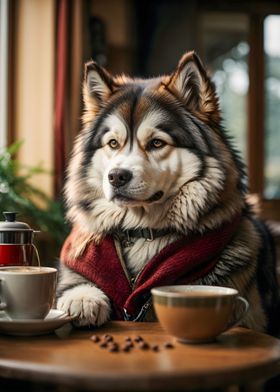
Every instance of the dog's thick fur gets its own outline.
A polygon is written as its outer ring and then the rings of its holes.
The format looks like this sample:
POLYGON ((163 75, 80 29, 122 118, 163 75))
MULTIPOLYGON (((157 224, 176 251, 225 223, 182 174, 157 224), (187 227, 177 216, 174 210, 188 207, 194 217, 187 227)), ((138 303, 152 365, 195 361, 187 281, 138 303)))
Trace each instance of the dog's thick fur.
MULTIPOLYGON (((273 317, 278 297, 272 246, 266 229, 255 217, 247 201, 246 180, 243 164, 222 127, 219 107, 214 86, 196 54, 191 51, 183 56, 176 70, 170 75, 148 80, 132 79, 125 76, 113 77, 106 71, 93 62, 86 64, 84 91, 85 111, 83 117, 84 128, 77 139, 68 172, 66 191, 69 221, 80 230, 71 257, 75 258, 83 253, 89 242, 100 243, 107 233, 136 228, 170 229, 170 233, 150 241, 141 238, 135 239, 130 246, 123 246, 124 242, 115 236, 116 245, 129 275, 134 278, 152 257, 178 238, 194 233, 204 233, 241 214, 240 224, 233 238, 221 253, 214 269, 209 274, 193 283, 234 287, 250 302, 250 309, 243 321, 243 325, 262 331, 272 331, 273 317), (129 171, 131 178, 119 184, 123 179, 121 174, 129 171)), ((109 298, 93 283, 62 264, 58 292, 57 307, 77 317, 80 325, 100 325, 110 319, 111 307, 109 298)))

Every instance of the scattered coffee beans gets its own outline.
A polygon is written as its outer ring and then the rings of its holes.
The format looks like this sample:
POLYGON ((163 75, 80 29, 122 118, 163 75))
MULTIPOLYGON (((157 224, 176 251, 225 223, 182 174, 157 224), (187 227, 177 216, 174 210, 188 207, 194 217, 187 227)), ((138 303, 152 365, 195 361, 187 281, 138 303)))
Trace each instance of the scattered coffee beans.
POLYGON ((161 346, 155 343, 150 344, 143 339, 144 338, 138 335, 132 338, 128 336, 124 338, 124 340, 122 344, 117 343, 112 335, 107 334, 102 336, 94 335, 91 336, 91 341, 98 344, 101 349, 106 348, 109 352, 113 353, 122 352, 131 352, 137 348, 144 351, 147 350, 151 350, 154 352, 159 352, 162 348, 167 349, 171 349, 175 346, 170 342, 164 342, 161 346), (134 344, 137 343, 137 345, 134 344))

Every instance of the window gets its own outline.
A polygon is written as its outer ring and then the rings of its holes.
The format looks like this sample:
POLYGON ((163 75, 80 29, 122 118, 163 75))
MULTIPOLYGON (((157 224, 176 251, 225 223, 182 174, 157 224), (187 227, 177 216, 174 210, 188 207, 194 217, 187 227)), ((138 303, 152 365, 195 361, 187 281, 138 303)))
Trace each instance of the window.
POLYGON ((265 176, 264 189, 264 195, 266 199, 280 199, 280 15, 268 15, 264 21, 264 42, 265 64, 265 161, 264 172, 265 176))
POLYGON ((225 129, 229 131, 231 135, 234 135, 234 143, 241 152, 243 159, 247 160, 247 130, 248 124, 247 112, 248 88, 249 84, 248 67, 248 59, 249 47, 248 40, 249 22, 246 14, 233 14, 212 12, 207 12, 201 16, 200 20, 201 30, 201 44, 203 56, 208 69, 210 70, 212 78, 216 86, 222 112, 225 129))
POLYGON ((261 200, 263 217, 271 219, 280 220, 280 6, 270 9, 271 5, 253 8, 247 7, 245 12, 240 6, 230 10, 223 11, 221 6, 218 13, 208 9, 200 13, 199 25, 200 45, 205 63, 210 66, 210 70, 218 92, 225 126, 234 137, 236 144, 248 166, 250 191, 259 195, 261 200), (279 13, 269 14, 276 9, 279 13))

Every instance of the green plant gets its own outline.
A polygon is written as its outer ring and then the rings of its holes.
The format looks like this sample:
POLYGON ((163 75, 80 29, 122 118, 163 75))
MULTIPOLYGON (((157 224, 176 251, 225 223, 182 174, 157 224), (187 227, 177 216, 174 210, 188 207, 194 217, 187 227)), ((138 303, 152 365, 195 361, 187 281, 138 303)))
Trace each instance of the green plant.
POLYGON ((43 169, 41 165, 33 167, 26 167, 16 160, 15 156, 23 142, 16 142, 8 148, 3 150, 0 155, 0 212, 7 211, 14 211, 19 213, 19 220, 24 220, 32 224, 32 228, 37 228, 43 232, 47 233, 48 237, 51 238, 56 247, 60 247, 68 231, 64 218, 64 213, 62 203, 56 201, 49 197, 41 190, 30 183, 30 179, 35 175, 45 173, 47 176, 47 171, 43 169))

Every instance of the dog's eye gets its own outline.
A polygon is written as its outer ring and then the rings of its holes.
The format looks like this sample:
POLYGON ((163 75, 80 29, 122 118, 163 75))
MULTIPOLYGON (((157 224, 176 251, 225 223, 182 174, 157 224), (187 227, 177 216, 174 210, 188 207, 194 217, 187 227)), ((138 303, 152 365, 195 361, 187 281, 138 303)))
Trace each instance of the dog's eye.
POLYGON ((119 148, 119 144, 117 140, 115 139, 111 139, 108 143, 109 146, 113 149, 117 149, 119 148))
POLYGON ((159 149, 165 146, 166 144, 167 143, 162 140, 158 139, 152 139, 148 144, 148 148, 149 150, 154 149, 159 149))

